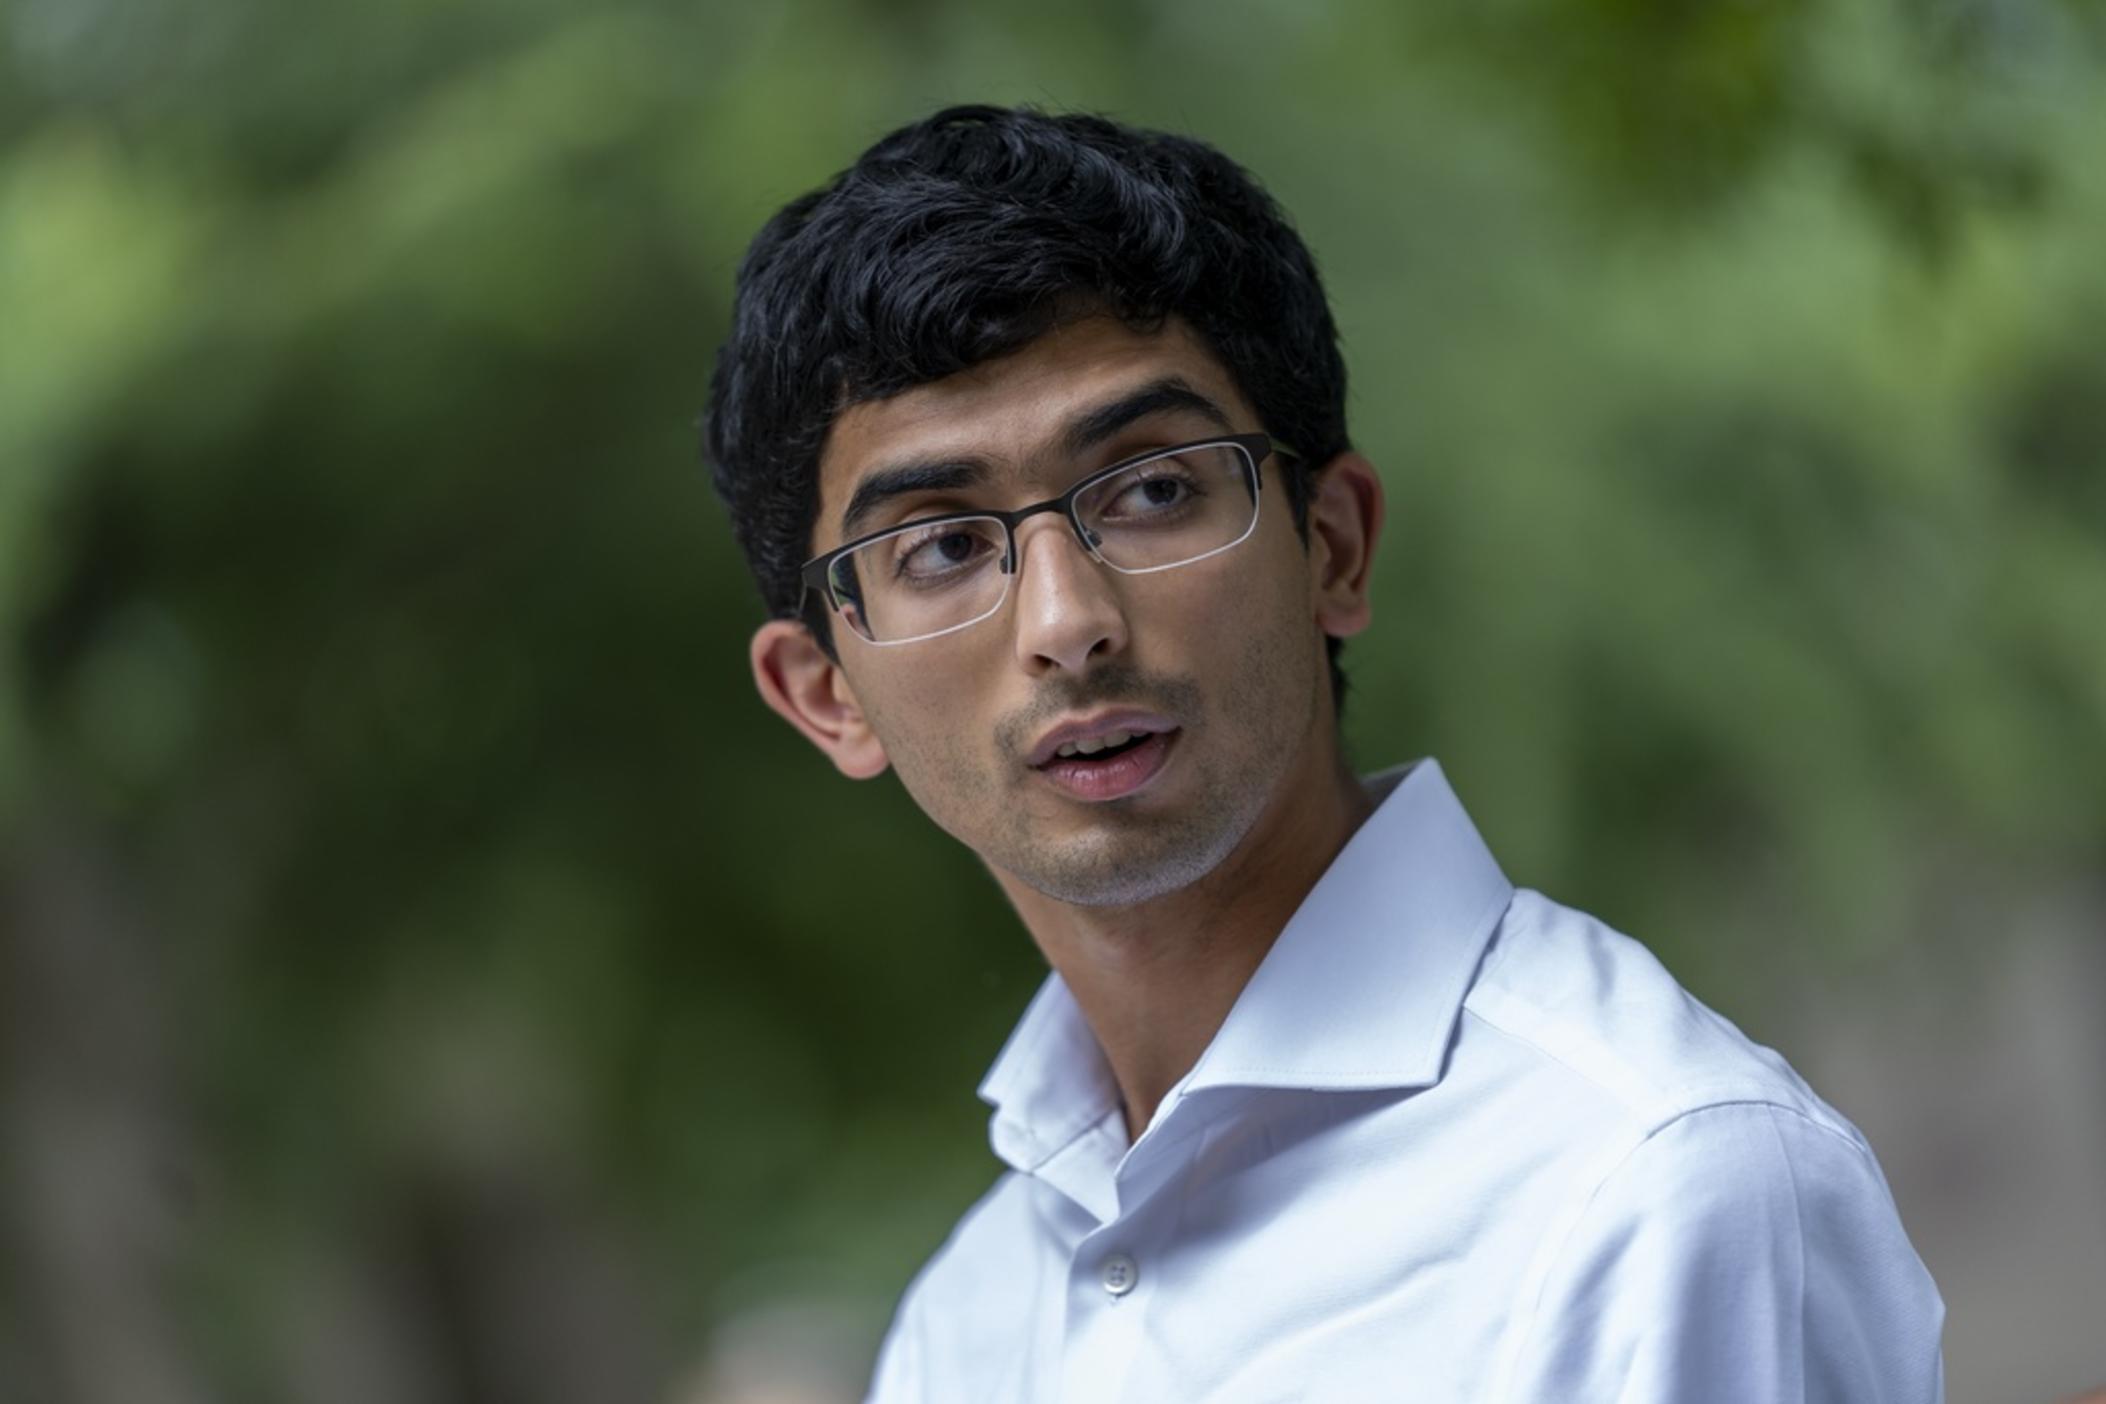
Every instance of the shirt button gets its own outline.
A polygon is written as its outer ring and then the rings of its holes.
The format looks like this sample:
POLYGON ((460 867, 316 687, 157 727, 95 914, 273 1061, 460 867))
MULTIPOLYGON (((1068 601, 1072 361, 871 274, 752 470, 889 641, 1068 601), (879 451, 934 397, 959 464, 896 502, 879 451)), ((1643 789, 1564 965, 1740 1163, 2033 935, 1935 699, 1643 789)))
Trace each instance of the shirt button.
POLYGON ((1100 1280, 1105 1291, 1115 1298, 1124 1296, 1138 1284, 1138 1268, 1133 1258, 1125 1254, 1115 1254, 1104 1261, 1100 1269, 1100 1280))

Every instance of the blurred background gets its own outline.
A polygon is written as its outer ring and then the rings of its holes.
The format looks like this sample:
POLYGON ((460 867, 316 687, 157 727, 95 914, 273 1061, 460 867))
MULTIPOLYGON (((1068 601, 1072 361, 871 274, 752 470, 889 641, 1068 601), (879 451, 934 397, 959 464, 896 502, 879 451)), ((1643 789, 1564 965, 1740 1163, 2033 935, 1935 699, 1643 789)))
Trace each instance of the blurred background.
POLYGON ((263 0, 0 0, 0 1401, 825 1404, 857 1398, 896 1293, 995 1172, 973 1088, 1043 971, 989 879, 889 782, 843 782, 752 696, 743 645, 760 612, 700 463, 695 426, 742 248, 764 218, 894 126, 954 100, 1031 101, 1201 134, 1256 171, 1295 216, 1327 275, 1354 378, 1353 429, 1391 493, 1375 630, 1349 647, 1351 744, 1364 768, 1437 754, 1512 875, 1639 935, 1700 995, 1787 1055, 1870 1136, 1951 1311, 1946 1350, 1954 1401, 2045 1401, 2106 1380, 2106 93, 2106 10, 2073 0, 1080 0, 1064 7, 946 0, 271 3, 263 0))

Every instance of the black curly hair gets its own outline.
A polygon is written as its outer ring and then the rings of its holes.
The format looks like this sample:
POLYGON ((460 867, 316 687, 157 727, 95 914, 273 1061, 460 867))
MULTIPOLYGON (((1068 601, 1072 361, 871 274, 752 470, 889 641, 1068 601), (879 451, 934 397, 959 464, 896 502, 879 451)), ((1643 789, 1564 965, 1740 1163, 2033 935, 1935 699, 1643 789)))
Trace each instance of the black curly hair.
MULTIPOLYGON (((811 553, 821 451, 836 413, 940 379, 1031 343, 1078 303, 1102 308, 1141 331, 1179 317, 1213 350, 1271 433, 1306 457, 1280 459, 1296 529, 1304 535, 1313 474, 1346 448, 1345 372, 1333 319, 1312 257, 1277 205, 1249 174, 1214 148, 1191 138, 1130 127, 1101 116, 975 105, 952 107, 886 135, 832 181, 784 206, 757 234, 738 272, 733 326, 716 362, 703 429, 715 485, 771 615, 805 618, 829 653, 833 646, 824 610, 805 610, 799 566, 811 553)), ((1329 640, 1334 698, 1344 701, 1335 639, 1329 640)))

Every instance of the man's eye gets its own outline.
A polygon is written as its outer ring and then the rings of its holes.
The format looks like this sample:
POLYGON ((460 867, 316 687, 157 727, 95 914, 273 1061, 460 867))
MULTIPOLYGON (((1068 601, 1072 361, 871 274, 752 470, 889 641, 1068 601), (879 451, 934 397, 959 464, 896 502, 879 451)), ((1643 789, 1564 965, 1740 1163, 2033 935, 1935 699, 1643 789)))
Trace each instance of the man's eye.
POLYGON ((1194 495, 1194 489, 1187 479, 1172 475, 1159 475, 1134 482, 1119 492, 1110 505, 1113 514, 1128 517, 1143 517, 1164 512, 1180 505, 1194 495))
POLYGON ((910 580, 923 581, 938 578, 971 566, 986 557, 994 549, 988 539, 979 532, 963 528, 937 528, 926 534, 905 539, 898 561, 898 574, 910 580))

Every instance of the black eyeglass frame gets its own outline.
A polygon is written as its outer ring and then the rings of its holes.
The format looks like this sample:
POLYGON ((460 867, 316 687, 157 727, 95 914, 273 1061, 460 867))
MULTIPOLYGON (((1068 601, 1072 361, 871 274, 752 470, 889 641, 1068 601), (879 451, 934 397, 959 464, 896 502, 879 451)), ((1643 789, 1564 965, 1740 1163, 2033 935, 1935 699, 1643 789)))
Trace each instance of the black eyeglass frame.
MULTIPOLYGON (((1153 460, 1205 448, 1232 446, 1240 451, 1248 469, 1248 485, 1256 508, 1263 483, 1262 464, 1273 455, 1301 461, 1303 456, 1261 432, 1212 437, 1153 450, 1118 461, 1081 479, 1058 496, 1009 511, 990 508, 969 509, 918 518, 857 538, 809 560, 799 568, 805 593, 800 608, 810 626, 809 602, 816 593, 837 616, 844 610, 828 575, 834 561, 875 542, 907 530, 917 530, 954 521, 993 519, 1002 524, 1006 538, 999 570, 1005 575, 1014 574, 1017 565, 1016 528, 1025 520, 1044 513, 1060 511, 1086 552, 1094 559, 1121 573, 1130 573, 1103 559, 1097 542, 1081 520, 1075 504, 1084 493, 1100 483, 1153 460)), ((1167 567, 1153 567, 1148 570, 1174 569, 1190 561, 1167 567)), ((917 638, 895 641, 901 643, 920 642, 917 638)))

